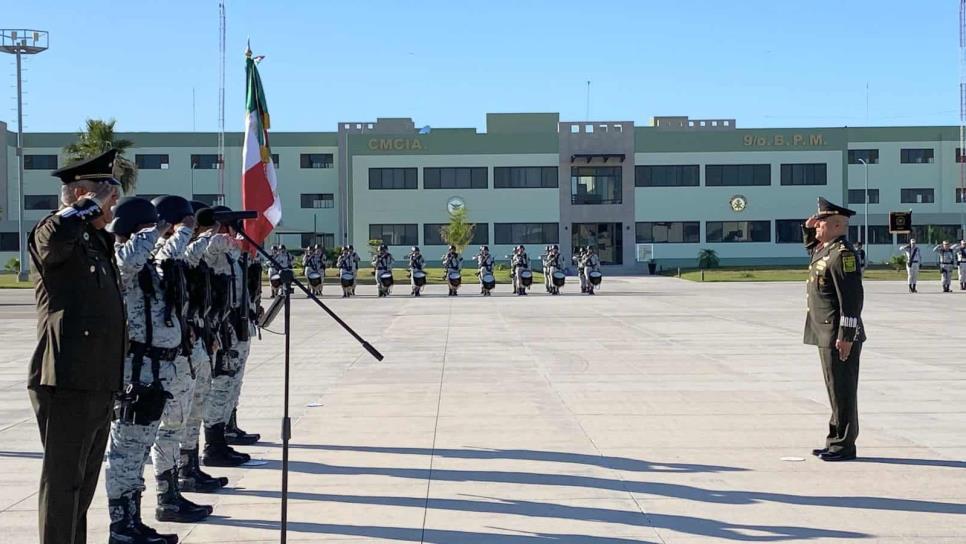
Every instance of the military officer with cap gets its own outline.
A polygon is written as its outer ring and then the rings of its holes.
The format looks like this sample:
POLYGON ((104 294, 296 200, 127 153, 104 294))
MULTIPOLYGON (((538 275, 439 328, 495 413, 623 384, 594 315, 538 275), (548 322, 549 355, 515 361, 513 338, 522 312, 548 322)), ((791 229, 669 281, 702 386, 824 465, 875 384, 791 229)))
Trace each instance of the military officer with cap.
POLYGON ((966 290, 966 240, 961 240, 959 243, 954 245, 953 248, 956 258, 956 262, 958 270, 958 279, 961 290, 966 290))
POLYGON ((910 238, 908 244, 900 247, 900 251, 904 253, 906 258, 906 264, 908 288, 910 293, 917 293, 917 283, 921 262, 921 253, 915 239, 910 238))
POLYGON ((36 298, 38 344, 31 359, 27 388, 37 421, 44 453, 39 490, 39 543, 44 544, 83 544, 86 540, 87 513, 98 479, 110 427, 115 393, 121 389, 126 335, 126 319, 113 248, 113 238, 104 228, 113 218, 112 208, 118 199, 119 183, 114 177, 113 166, 117 151, 112 149, 94 158, 69 165, 52 173, 63 182, 60 193, 61 209, 42 219, 30 232, 27 241, 36 298))
POLYGON ((818 212, 807 220, 803 227, 803 239, 811 257, 807 287, 807 316, 804 335, 804 343, 818 347, 832 412, 825 447, 816 449, 812 453, 824 461, 848 461, 856 458, 856 441, 859 431, 857 392, 861 349, 866 337, 861 316, 863 301, 862 275, 854 249, 847 239, 848 220, 855 212, 818 198, 818 212))
POLYGON ((951 276, 953 268, 955 265, 955 249, 950 245, 948 241, 943 241, 942 243, 935 246, 933 250, 938 254, 938 265, 940 269, 940 281, 943 292, 951 292, 951 276))

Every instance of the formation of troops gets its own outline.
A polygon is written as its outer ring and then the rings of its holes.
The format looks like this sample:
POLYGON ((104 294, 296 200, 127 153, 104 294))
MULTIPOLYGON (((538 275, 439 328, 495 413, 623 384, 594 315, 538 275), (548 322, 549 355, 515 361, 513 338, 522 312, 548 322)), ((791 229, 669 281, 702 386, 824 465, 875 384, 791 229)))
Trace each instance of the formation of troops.
MULTIPOLYGON (((933 252, 937 254, 937 262, 940 272, 940 286, 944 292, 952 292, 951 284, 953 271, 957 269, 960 290, 966 290, 966 240, 962 240, 958 243, 952 245, 946 240, 932 248, 933 252)), ((907 274, 908 288, 910 293, 918 293, 917 286, 919 274, 923 261, 921 249, 917 244, 915 239, 910 239, 906 245, 901 246, 900 250, 905 257, 907 274)))
POLYGON ((181 492, 211 493, 228 484, 228 478, 208 475, 201 467, 236 467, 251 459, 231 446, 254 444, 261 437, 241 431, 236 422, 237 406, 260 303, 261 264, 247 253, 234 225, 215 222, 215 212, 227 210, 171 195, 149 201, 138 197, 119 198, 113 173, 114 151, 54 172, 64 183, 61 193, 62 208, 38 223, 29 238, 33 278, 37 286, 39 342, 33 358, 28 386, 44 445, 44 463, 39 493, 41 542, 85 542, 86 516, 106 449, 105 475, 112 544, 176 544, 178 536, 159 534, 142 520, 141 505, 146 461, 150 457, 157 488, 156 520, 195 523, 212 514, 212 507, 190 501, 181 492), (199 456, 199 435, 204 429, 205 448, 199 456))
MULTIPOLYGON (((593 295, 601 283, 600 260, 593 245, 576 250, 571 259, 580 283, 580 292, 593 295)), ((547 246, 540 257, 545 291, 558 296, 566 282, 566 270, 565 261, 557 245, 547 246)), ((324 285, 326 270, 330 265, 324 247, 317 244, 305 248, 302 257, 304 275, 314 295, 321 296, 324 285)), ((361 259, 351 244, 341 248, 335 259, 335 264, 343 298, 354 296, 361 259)), ((519 296, 527 295, 533 283, 533 272, 530 259, 523 244, 514 248, 513 254, 508 256, 513 293, 519 296)), ((394 285, 393 267, 396 262, 387 245, 381 244, 370 261, 379 298, 389 296, 394 285)), ((463 258, 455 245, 449 245, 447 253, 439 259, 448 290, 448 296, 457 296, 462 283, 463 258)), ((481 296, 490 296, 496 285, 494 273, 495 258, 484 244, 473 258, 481 296)), ((413 246, 404 261, 409 274, 411 296, 420 297, 428 280, 425 258, 417 246, 413 246)), ((296 260, 283 244, 271 247, 273 262, 266 263, 272 288, 271 297, 278 296, 281 288, 281 269, 292 267, 296 260)))

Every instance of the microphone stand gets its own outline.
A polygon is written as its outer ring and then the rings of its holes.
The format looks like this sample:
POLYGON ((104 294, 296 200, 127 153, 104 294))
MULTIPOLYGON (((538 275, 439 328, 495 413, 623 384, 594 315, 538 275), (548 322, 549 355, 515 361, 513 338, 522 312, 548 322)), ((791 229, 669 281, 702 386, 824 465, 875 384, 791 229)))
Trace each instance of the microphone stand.
POLYGON ((378 361, 382 361, 384 357, 380 352, 358 334, 346 323, 311 292, 305 285, 295 278, 291 268, 284 268, 260 245, 246 234, 240 220, 231 225, 243 239, 279 271, 283 289, 284 307, 284 408, 282 424, 282 467, 280 543, 287 544, 288 506, 288 485, 289 443, 291 436, 291 423, 289 413, 290 371, 290 309, 292 286, 296 286, 321 308, 347 332, 362 345, 362 347, 378 361))

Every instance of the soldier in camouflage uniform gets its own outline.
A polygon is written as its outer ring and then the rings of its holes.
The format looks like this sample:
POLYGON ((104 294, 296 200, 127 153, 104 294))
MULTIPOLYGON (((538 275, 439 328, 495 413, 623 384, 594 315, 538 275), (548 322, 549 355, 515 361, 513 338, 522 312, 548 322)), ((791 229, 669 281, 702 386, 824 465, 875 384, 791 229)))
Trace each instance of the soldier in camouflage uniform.
POLYGON ((213 230, 214 224, 211 210, 200 203, 195 202, 198 235, 188 246, 186 257, 189 268, 189 325, 192 330, 193 342, 190 360, 195 373, 195 382, 190 408, 187 414, 181 445, 179 467, 179 485, 183 491, 212 492, 228 484, 228 477, 215 478, 202 471, 199 464, 198 443, 204 405, 211 387, 212 356, 216 341, 214 335, 217 313, 212 309, 211 270, 204 261, 204 255, 213 239, 227 245, 227 235, 216 235, 213 230))
POLYGON ((861 270, 855 250, 846 238, 848 230, 848 220, 855 212, 819 198, 818 213, 808 219, 803 227, 805 245, 811 257, 807 290, 807 316, 804 334, 804 343, 818 347, 832 412, 825 447, 811 451, 823 461, 848 461, 856 458, 856 441, 859 431, 857 396, 860 356, 866 336, 861 316, 864 295, 861 270))
MULTIPOLYGON (((250 456, 235 450, 228 445, 226 437, 226 427, 235 403, 236 378, 240 382, 242 367, 248 351, 247 331, 238 331, 244 283, 238 261, 241 255, 241 247, 230 225, 218 225, 205 253, 204 260, 212 269, 214 290, 223 317, 217 325, 219 349, 215 352, 211 386, 203 411, 205 431, 205 444, 203 463, 207 466, 238 466, 250 460, 250 456)), ((228 211, 227 207, 217 206, 211 209, 217 211, 228 211)))
MULTIPOLYGON (((170 318, 159 268, 151 258, 162 233, 170 228, 168 224, 158 221, 153 205, 144 199, 128 198, 117 205, 112 229, 116 237, 115 250, 126 306, 130 343, 124 366, 125 389, 118 406, 119 418, 112 423, 107 453, 105 476, 111 522, 110 543, 156 544, 177 541, 177 537, 159 535, 140 521, 140 495, 144 488, 143 473, 149 449, 157 462, 164 463, 173 454, 163 449, 166 443, 162 438, 162 448, 153 448, 163 418, 168 424, 180 408, 171 394, 184 388, 182 374, 187 366, 187 360, 181 354, 182 332, 180 320, 170 318)), ((180 497, 173 475, 159 482, 159 491, 172 497, 176 508, 166 511, 166 518, 178 521, 198 521, 208 516, 212 509, 191 503, 180 497)), ((171 243, 173 251, 192 234, 190 227, 180 226, 171 243)))

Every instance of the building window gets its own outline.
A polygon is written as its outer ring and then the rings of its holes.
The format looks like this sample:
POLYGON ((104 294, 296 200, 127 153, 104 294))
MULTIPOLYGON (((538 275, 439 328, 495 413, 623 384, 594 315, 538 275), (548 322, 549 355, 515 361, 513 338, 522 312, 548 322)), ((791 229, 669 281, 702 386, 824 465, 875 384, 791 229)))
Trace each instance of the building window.
POLYGON ((417 189, 418 185, 417 168, 369 168, 369 190, 417 189))
POLYGON ((578 205, 591 204, 622 204, 622 167, 571 167, 572 193, 572 204, 578 205))
POLYGON ((165 154, 135 154, 135 164, 138 169, 168 169, 169 165, 169 155, 165 154))
POLYGON ((558 167, 494 167, 494 188, 558 188, 558 167))
MULTIPOLYGON (((440 229, 447 224, 423 224, 423 244, 428 246, 433 245, 448 245, 442 238, 440 229)), ((472 240, 470 241, 469 245, 485 245, 489 243, 489 223, 476 223, 472 240)))
POLYGON ((275 153, 274 152, 271 156, 274 168, 277 170, 279 167, 279 154, 275 153))
POLYGON ((705 186, 771 186, 771 164, 736 164, 734 165, 706 165, 705 186))
POLYGON ((700 165, 643 165, 635 167, 635 187, 685 187, 700 186, 700 165))
MULTIPOLYGON (((850 189, 848 192, 848 204, 865 204, 865 189, 850 189)), ((879 193, 879 189, 868 189, 869 197, 869 204, 877 204, 880 202, 879 193)))
POLYGON ((494 238, 496 244, 510 245, 523 244, 554 244, 559 243, 558 223, 494 223, 494 238))
POLYGON ((423 170, 423 189, 488 189, 487 167, 447 167, 439 168, 426 166, 423 170))
POLYGON ((58 167, 58 155, 24 155, 24 170, 56 170, 58 167))
POLYGON ((301 193, 301 208, 334 208, 334 194, 328 193, 310 193, 312 194, 301 193))
POLYGON ((962 188, 956 188, 955 191, 955 202, 958 203, 963 203, 964 201, 964 194, 966 194, 966 190, 962 188))
POLYGON ((319 244, 324 248, 330 249, 334 247, 335 243, 334 241, 335 235, 331 233, 301 233, 300 237, 301 247, 304 248, 318 244, 319 244))
POLYGON ((59 198, 55 195, 24 195, 24 209, 29 210, 38 210, 49 211, 59 209, 59 198))
MULTIPOLYGON (((882 225, 869 225, 869 241, 865 244, 888 245, 892 245, 892 235, 888 230, 888 226, 882 225)), ((864 225, 851 225, 849 228, 849 234, 848 239, 854 243, 863 241, 864 229, 864 225)))
POLYGON ((900 199, 901 203, 918 203, 923 204, 930 203, 934 203, 934 189, 930 188, 903 188, 901 190, 900 199))
POLYGON ((711 243, 767 242, 771 242, 771 230, 770 221, 707 221, 706 226, 706 242, 711 243))
POLYGON ((333 154, 329 153, 304 153, 300 155, 300 168, 307 169, 311 168, 314 169, 333 168, 333 154))
POLYGON ((792 243, 803 244, 803 238, 802 225, 806 222, 802 219, 795 219, 791 220, 775 220, 775 235, 776 243, 792 243))
POLYGON ((18 232, 4 232, 0 234, 0 251, 19 251, 18 236, 18 232))
POLYGON ((210 206, 223 205, 224 201, 224 197, 219 194, 194 194, 192 197, 193 200, 203 203, 210 207, 210 206))
POLYGON ((799 164, 781 164, 781 185, 827 185, 827 165, 824 163, 803 163, 799 164))
POLYGON ((636 243, 700 243, 700 223, 696 221, 689 221, 683 222, 636 222, 636 243))
POLYGON ((934 163, 934 149, 930 148, 925 148, 921 149, 915 148, 910 149, 901 149, 900 154, 900 162, 903 164, 915 164, 934 163))
POLYGON ((369 240, 380 240, 387 245, 407 245, 409 246, 418 245, 418 224, 370 224, 369 229, 369 240))
POLYGON ((218 154, 191 154, 191 168, 199 170, 212 169, 219 169, 220 160, 218 154))
POLYGON ((848 164, 861 164, 860 159, 865 161, 869 164, 879 164, 879 149, 850 149, 848 152, 848 164))
POLYGON ((944 241, 948 241, 952 243, 962 239, 962 233, 959 225, 913 225, 911 234, 897 234, 897 243, 902 244, 907 243, 910 237, 917 240, 920 245, 933 244, 938 244, 944 241))

